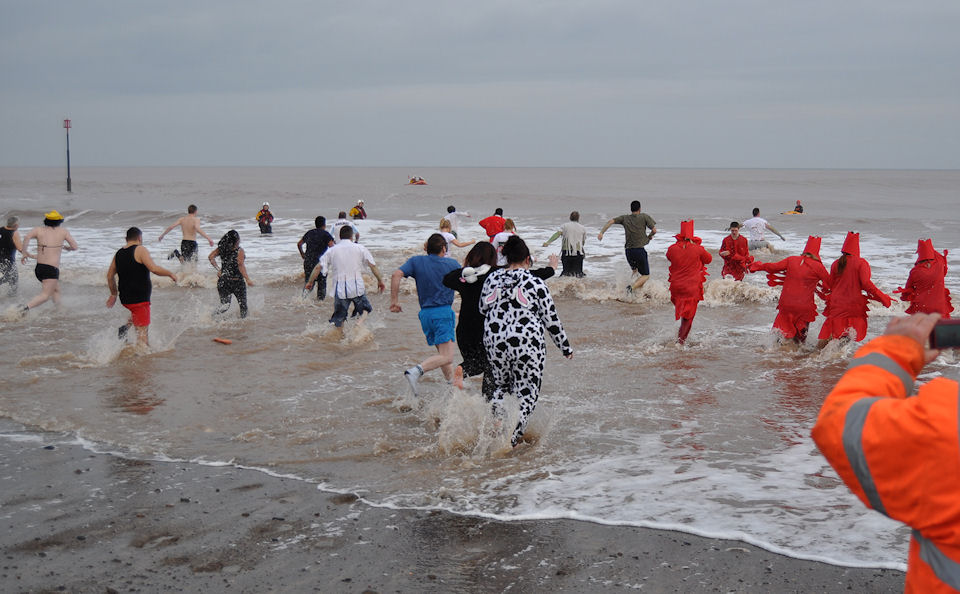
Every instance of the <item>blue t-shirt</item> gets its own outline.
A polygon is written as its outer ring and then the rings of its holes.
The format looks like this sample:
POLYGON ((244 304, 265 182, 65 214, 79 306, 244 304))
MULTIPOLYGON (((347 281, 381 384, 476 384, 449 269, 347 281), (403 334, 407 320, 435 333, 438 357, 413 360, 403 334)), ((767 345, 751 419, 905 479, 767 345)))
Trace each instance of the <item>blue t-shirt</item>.
POLYGON ((416 282, 419 304, 421 308, 453 305, 454 291, 442 285, 443 278, 448 272, 460 268, 460 264, 454 259, 435 255, 420 255, 409 258, 399 269, 403 272, 405 277, 413 277, 416 282))

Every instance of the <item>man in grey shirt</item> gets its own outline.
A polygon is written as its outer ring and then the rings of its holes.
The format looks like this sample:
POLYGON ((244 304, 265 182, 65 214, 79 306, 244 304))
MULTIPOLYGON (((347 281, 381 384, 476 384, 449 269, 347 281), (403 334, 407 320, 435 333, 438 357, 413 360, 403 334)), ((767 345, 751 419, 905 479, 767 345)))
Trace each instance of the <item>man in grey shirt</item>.
POLYGON ((583 277, 583 263, 585 254, 584 247, 586 239, 586 229, 579 221, 579 211, 572 211, 568 222, 561 226, 559 230, 552 235, 548 241, 544 242, 543 247, 547 246, 559 237, 562 237, 561 258, 563 266, 561 276, 568 276, 583 277))
POLYGON ((602 241, 604 233, 612 224, 621 224, 625 231, 625 254, 633 272, 637 277, 632 283, 627 286, 627 292, 631 293, 640 289, 649 278, 649 266, 647 253, 645 247, 656 233, 655 221, 649 215, 641 212, 641 203, 635 199, 631 204, 631 214, 616 217, 606 223, 598 235, 598 240, 602 241), (649 235, 646 229, 650 230, 649 235))

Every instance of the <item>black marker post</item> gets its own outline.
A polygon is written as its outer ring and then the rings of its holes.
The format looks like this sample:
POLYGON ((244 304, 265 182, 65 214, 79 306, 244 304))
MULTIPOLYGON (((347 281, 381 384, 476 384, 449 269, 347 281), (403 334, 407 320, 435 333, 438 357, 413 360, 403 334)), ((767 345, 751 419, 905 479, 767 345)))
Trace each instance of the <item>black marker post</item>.
POLYGON ((72 192, 71 182, 70 167, 70 157, 69 134, 69 130, 71 127, 71 119, 65 119, 63 125, 66 130, 66 146, 67 168, 67 191, 72 192))

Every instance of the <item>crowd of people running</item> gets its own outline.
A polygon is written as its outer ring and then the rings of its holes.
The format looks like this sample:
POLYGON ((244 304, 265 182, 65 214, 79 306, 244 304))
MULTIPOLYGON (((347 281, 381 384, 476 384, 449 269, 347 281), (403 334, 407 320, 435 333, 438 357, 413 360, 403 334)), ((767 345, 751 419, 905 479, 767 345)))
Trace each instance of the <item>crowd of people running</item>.
MULTIPOLYGON (((537 402, 543 372, 547 333, 566 357, 574 355, 546 282, 562 262, 562 276, 583 277, 587 232, 577 211, 542 246, 561 238, 560 257, 552 256, 547 267, 533 269, 529 247, 500 208, 477 222, 486 234, 487 241, 464 241, 459 238, 460 227, 472 215, 451 205, 424 244, 425 254, 409 258, 390 276, 390 312, 402 312, 399 288, 404 277, 414 278, 420 310, 418 316, 427 342, 437 352, 403 373, 416 395, 421 375, 438 367, 449 382, 462 389, 464 377, 481 376, 481 390, 499 416, 506 393, 520 400, 520 418, 511 437, 516 445, 537 402), (462 264, 448 257, 450 246, 471 247, 462 264), (452 308, 456 292, 462 300, 458 319, 452 308), (459 346, 462 361, 454 367, 455 348, 459 346)), ((838 258, 828 271, 820 259, 821 238, 810 235, 801 253, 778 261, 762 262, 753 257, 756 250, 770 248, 766 232, 783 237, 754 207, 751 219, 732 223, 717 252, 723 261, 721 275, 740 282, 749 273, 766 272, 768 285, 782 287, 773 326, 782 339, 799 344, 806 342, 809 325, 818 315, 815 295, 825 302, 818 346, 822 348, 831 339, 862 341, 867 334, 868 299, 889 308, 892 298, 873 285, 869 263, 860 256, 859 234, 849 231, 838 258)), ((320 216, 296 244, 303 262, 304 296, 316 290, 317 301, 326 299, 328 280, 332 283, 333 311, 330 322, 341 336, 348 316, 360 316, 374 310, 366 294, 364 267, 373 272, 380 293, 387 287, 373 256, 361 243, 356 221, 367 217, 362 199, 349 212, 341 211, 328 232, 326 217, 320 216)), ((37 259, 35 271, 42 292, 20 307, 23 314, 49 300, 60 302, 59 270, 61 251, 78 249, 57 210, 46 213, 42 224, 20 238, 18 217, 10 217, 0 232, 0 283, 13 296, 18 284, 16 257, 37 259)), ((177 275, 153 261, 137 226, 128 229, 125 245, 116 252, 107 271, 108 308, 118 301, 130 311, 130 319, 117 333, 124 339, 130 327, 136 328, 138 343, 147 346, 150 320, 151 273, 177 280, 177 275)), ((668 287, 679 325, 677 343, 686 343, 703 293, 708 265, 712 259, 690 221, 683 221, 665 255, 669 263, 668 287)), ((948 318, 954 309, 945 282, 947 252, 936 252, 930 238, 918 241, 918 257, 905 285, 895 291, 909 306, 906 313, 934 313, 948 318)), ((248 316, 247 287, 254 284, 247 271, 239 232, 230 229, 207 256, 218 277, 217 288, 221 304, 214 313, 226 313, 235 297, 241 318, 248 316)), ((624 254, 633 274, 626 293, 638 292, 651 276, 646 247, 657 232, 656 221, 633 200, 629 213, 609 219, 596 236, 599 242, 614 224, 624 228, 624 254)), ((202 229, 195 204, 189 206, 186 214, 159 234, 158 242, 178 226, 182 234, 181 246, 168 257, 193 266, 198 261, 197 236, 215 243, 202 229)), ((262 233, 271 233, 274 217, 266 201, 256 217, 262 233)))

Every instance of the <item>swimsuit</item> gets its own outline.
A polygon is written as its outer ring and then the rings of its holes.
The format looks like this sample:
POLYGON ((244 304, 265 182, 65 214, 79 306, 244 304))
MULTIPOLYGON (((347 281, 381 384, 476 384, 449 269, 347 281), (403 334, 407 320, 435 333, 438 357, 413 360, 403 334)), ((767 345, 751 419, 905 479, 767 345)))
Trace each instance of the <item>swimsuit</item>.
POLYGON ((225 313, 229 308, 232 296, 236 297, 239 305, 241 318, 246 318, 248 311, 246 289, 246 283, 239 269, 238 250, 230 253, 220 252, 221 262, 221 272, 217 286, 221 304, 216 313, 225 313))
POLYGON ((196 241, 183 239, 181 242, 180 252, 184 261, 197 261, 198 257, 198 245, 196 241))
POLYGON ((37 279, 42 282, 49 279, 58 280, 59 278, 59 268, 50 265, 38 263, 35 268, 35 274, 37 279))

